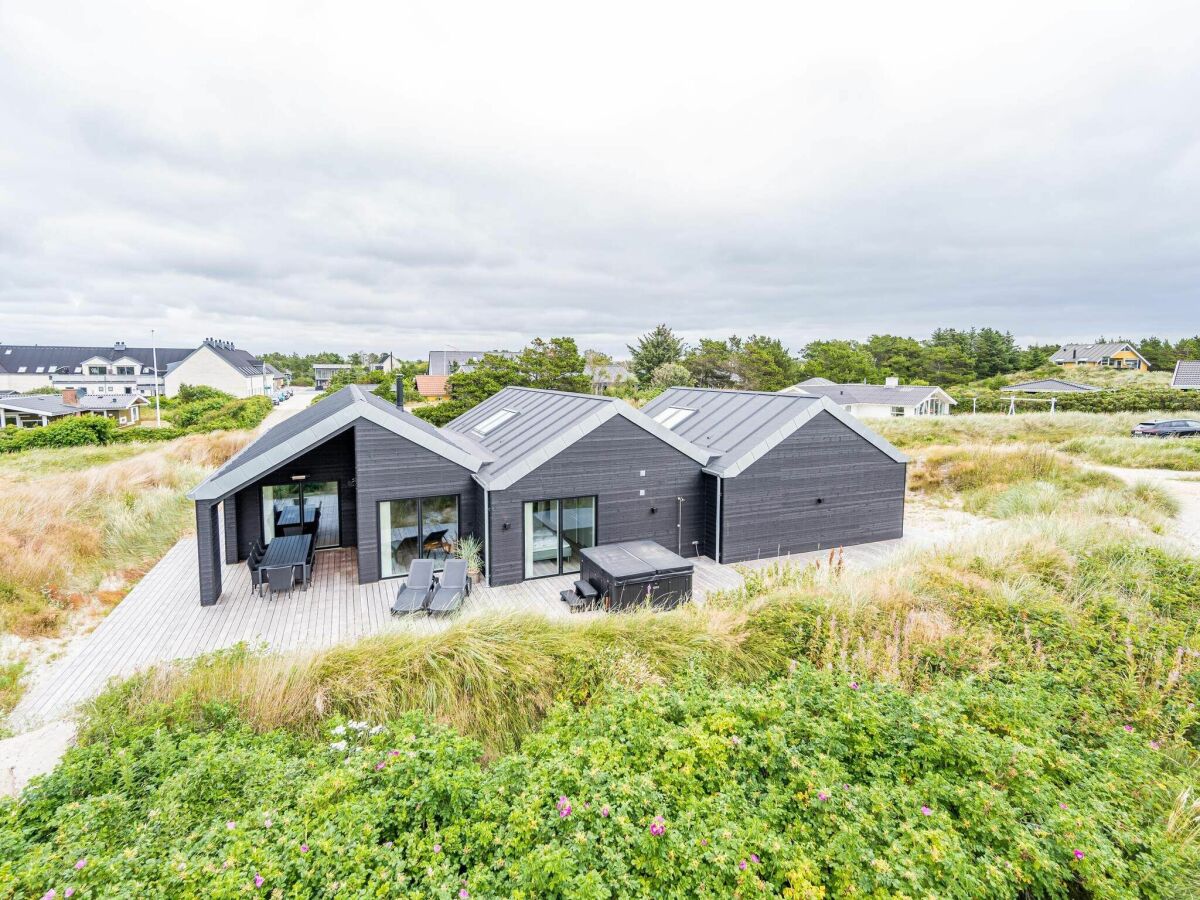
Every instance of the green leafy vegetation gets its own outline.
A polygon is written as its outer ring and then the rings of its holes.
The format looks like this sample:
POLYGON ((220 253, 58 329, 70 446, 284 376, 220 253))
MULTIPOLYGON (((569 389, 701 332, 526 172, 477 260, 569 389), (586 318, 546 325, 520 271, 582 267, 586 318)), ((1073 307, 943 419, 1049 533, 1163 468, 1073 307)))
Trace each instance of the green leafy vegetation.
POLYGON ((525 897, 714 896, 1182 897, 1200 888, 1194 775, 1199 746, 1200 562, 1156 547, 1133 530, 1038 519, 947 549, 901 558, 883 570, 853 575, 838 566, 755 570, 745 590, 702 608, 569 623, 514 617, 464 619, 442 634, 391 633, 357 645, 287 659, 232 651, 190 666, 142 675, 102 697, 62 766, 0 809, 0 881, 12 895, 39 896, 49 889, 128 896, 228 897, 275 890, 286 896, 525 897))
POLYGON ((0 722, 16 706, 24 692, 25 687, 26 663, 22 660, 15 660, 7 662, 0 662, 0 722))

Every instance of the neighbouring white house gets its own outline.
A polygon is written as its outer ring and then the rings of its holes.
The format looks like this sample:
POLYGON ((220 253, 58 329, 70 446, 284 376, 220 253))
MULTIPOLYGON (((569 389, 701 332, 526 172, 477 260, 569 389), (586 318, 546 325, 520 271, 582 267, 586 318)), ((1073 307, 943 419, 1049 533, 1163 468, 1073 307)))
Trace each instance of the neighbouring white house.
POLYGON ((161 391, 163 376, 168 366, 183 359, 193 352, 193 348, 151 347, 128 347, 122 341, 107 347, 48 345, 0 345, 0 389, 24 392, 50 387, 60 390, 74 389, 81 395, 154 394, 156 383, 161 391))
POLYGON ((218 389, 237 397, 270 395, 283 389, 285 379, 282 373, 247 351, 238 349, 229 341, 206 338, 199 347, 184 358, 168 366, 164 380, 165 395, 169 397, 177 395, 182 385, 202 385, 218 389))
POLYGON ((92 394, 78 394, 74 389, 65 389, 60 396, 50 395, 14 395, 0 396, 0 427, 33 427, 46 425, 61 418, 91 414, 113 419, 121 426, 137 424, 140 419, 140 407, 148 403, 147 399, 139 393, 106 395, 92 394))
POLYGON ((935 415, 949 415, 956 401, 940 388, 935 386, 916 386, 900 385, 897 378, 888 377, 883 385, 859 383, 839 384, 823 378, 812 378, 784 389, 779 393, 786 393, 826 397, 859 418, 878 418, 935 415))
POLYGON ((613 364, 589 364, 585 366, 585 373, 589 378, 591 386, 591 392, 598 395, 605 394, 610 387, 622 382, 634 381, 635 377, 625 364, 617 363, 613 364))

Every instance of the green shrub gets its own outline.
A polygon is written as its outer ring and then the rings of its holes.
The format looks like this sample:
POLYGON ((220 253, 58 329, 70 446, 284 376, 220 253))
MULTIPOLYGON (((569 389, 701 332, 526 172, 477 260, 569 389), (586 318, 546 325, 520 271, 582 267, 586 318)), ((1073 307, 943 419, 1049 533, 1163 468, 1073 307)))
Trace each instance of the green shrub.
POLYGON ((121 727, 103 742, 70 750, 58 770, 0 808, 0 879, 10 895, 35 896, 72 887, 78 895, 236 898, 244 895, 570 898, 731 896, 834 897, 1182 897, 1196 887, 1197 846, 1169 833, 1166 818, 1186 786, 1168 743, 1117 722, 1084 737, 1072 725, 1087 709, 1069 692, 1038 676, 1011 685, 952 680, 916 695, 800 665, 793 674, 756 686, 722 686, 698 675, 637 692, 615 691, 587 709, 561 705, 521 750, 481 768, 477 744, 412 713, 372 732, 366 723, 327 723, 319 740, 250 732, 219 705, 194 727, 121 727))
POLYGON ((119 429, 117 424, 109 418, 96 415, 85 415, 59 419, 43 427, 29 428, 6 428, 0 431, 0 452, 14 452, 27 449, 65 447, 107 444, 113 442, 119 429))

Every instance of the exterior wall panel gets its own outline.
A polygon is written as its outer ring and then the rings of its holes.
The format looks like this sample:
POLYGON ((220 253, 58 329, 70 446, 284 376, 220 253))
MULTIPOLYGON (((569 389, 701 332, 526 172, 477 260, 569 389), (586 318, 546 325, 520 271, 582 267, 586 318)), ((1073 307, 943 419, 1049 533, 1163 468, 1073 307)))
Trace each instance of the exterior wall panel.
POLYGON ((357 462, 357 522, 359 579, 361 584, 380 580, 379 539, 377 506, 380 501, 452 494, 459 495, 459 534, 475 533, 477 517, 476 502, 478 487, 470 471, 371 422, 359 421, 354 428, 354 456, 357 462))
POLYGON ((653 540, 673 551, 677 548, 677 534, 681 535, 683 557, 695 556, 694 542, 703 542, 704 514, 700 466, 684 454, 625 419, 614 417, 507 489, 491 492, 489 582, 494 585, 516 583, 524 579, 524 520, 522 504, 527 501, 597 495, 597 542, 601 544, 643 538, 653 540), (681 532, 676 530, 678 496, 684 497, 681 532))
POLYGON ((723 480, 721 561, 727 563, 902 537, 906 464, 897 463, 824 411, 736 477, 723 480))

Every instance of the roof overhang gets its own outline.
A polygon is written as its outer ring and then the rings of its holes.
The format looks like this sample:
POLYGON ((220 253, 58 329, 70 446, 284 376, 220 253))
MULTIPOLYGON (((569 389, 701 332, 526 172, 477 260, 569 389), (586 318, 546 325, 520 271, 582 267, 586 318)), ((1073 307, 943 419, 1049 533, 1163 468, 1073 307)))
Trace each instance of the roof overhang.
POLYGON ((845 411, 841 406, 824 396, 807 405, 803 411, 786 421, 777 429, 764 437, 761 442, 728 465, 717 467, 705 467, 704 472, 726 478, 733 478, 745 471, 755 462, 813 419, 821 412, 826 412, 895 461, 904 464, 909 459, 888 441, 867 427, 856 417, 845 411))
POLYGON ((280 444, 249 460, 243 465, 235 465, 212 474, 188 494, 189 499, 215 501, 226 497, 343 431, 360 420, 371 422, 474 473, 478 471, 484 461, 444 439, 435 436, 377 408, 361 398, 357 393, 354 402, 329 415, 280 444))

